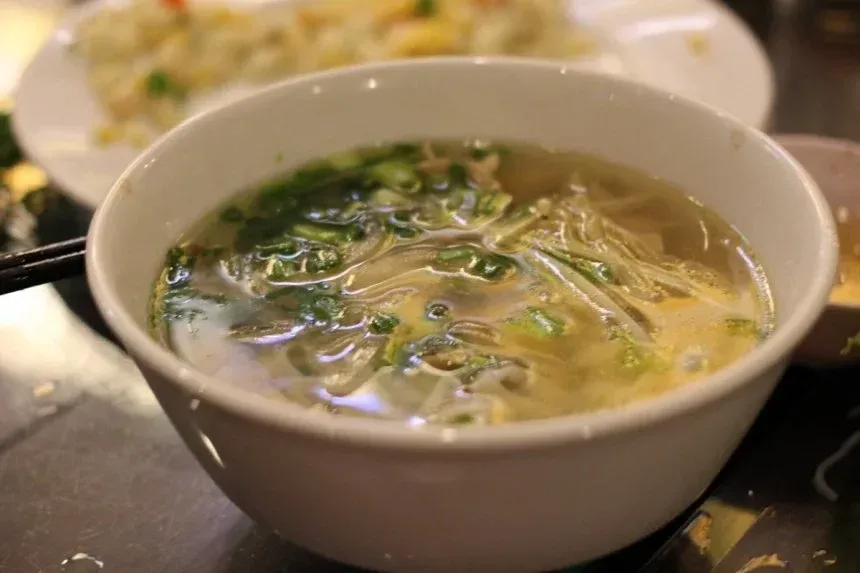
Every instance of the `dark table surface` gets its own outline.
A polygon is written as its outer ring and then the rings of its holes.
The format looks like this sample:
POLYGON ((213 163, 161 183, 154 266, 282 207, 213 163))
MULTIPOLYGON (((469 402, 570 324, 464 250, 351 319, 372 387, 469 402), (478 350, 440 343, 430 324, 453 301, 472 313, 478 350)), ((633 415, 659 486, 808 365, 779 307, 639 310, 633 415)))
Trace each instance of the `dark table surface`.
MULTIPOLYGON (((96 313, 82 279, 75 279, 0 297, 0 573, 83 573, 99 571, 118 573, 321 573, 351 570, 307 554, 254 525, 223 497, 180 443, 133 364, 110 340, 96 313)), ((825 371, 791 368, 750 434, 702 502, 651 538, 585 567, 590 573, 736 573, 780 571, 795 573, 860 573, 860 368, 825 371)), ((743 0, 738 9, 764 40, 774 61, 779 87, 773 132, 816 132, 860 141, 860 47, 845 41, 827 42, 792 1, 743 0)), ((11 232, 20 243, 53 241, 82 233, 90 213, 54 196, 36 222, 20 217, 11 232), (34 238, 29 225, 39 223, 34 238)), ((0 0, 0 73, 3 67, 4 25, 33 6, 44 12, 41 22, 49 22, 59 5, 46 0, 0 0)))

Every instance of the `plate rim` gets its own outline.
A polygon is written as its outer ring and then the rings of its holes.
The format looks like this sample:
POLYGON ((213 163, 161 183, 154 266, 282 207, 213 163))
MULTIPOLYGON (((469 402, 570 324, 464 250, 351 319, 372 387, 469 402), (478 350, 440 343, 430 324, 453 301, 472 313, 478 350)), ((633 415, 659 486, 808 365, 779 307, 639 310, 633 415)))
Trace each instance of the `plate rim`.
MULTIPOLYGON (((93 210, 97 209, 106 195, 109 188, 104 190, 99 199, 94 198, 97 193, 83 189, 84 185, 78 177, 69 177, 66 170, 53 171, 49 166, 52 162, 42 147, 34 142, 31 136, 33 126, 21 122, 29 120, 30 116, 23 120, 19 110, 23 108, 18 103, 18 95, 31 77, 39 71, 41 62, 64 43, 61 34, 106 6, 127 4, 129 0, 93 0, 69 10, 59 19, 51 32, 20 74, 11 95, 13 102, 11 117, 11 125, 14 136, 28 161, 45 171, 51 186, 80 206, 93 210)), ((755 59, 755 65, 763 75, 763 90, 757 97, 758 104, 749 118, 740 120, 761 131, 768 131, 773 119, 777 88, 775 71, 765 47, 749 26, 740 16, 719 0, 673 0, 682 4, 711 11, 717 18, 736 30, 744 40, 743 50, 755 59)), ((249 6, 264 6, 274 4, 275 0, 226 0, 227 3, 249 6)), ((286 81, 298 74, 294 74, 273 82, 261 83, 260 88, 286 81)), ((701 101, 709 105, 714 105, 699 95, 683 94, 688 98, 701 101)), ((721 109, 728 115, 736 117, 736 111, 721 109)), ((220 0, 194 0, 200 3, 214 3, 220 0)), ((129 164, 141 153, 142 149, 129 159, 129 164)), ((199 112, 188 114, 183 123, 199 112)), ((124 168, 117 171, 117 178, 124 168)), ((285 0, 291 2, 309 0, 285 0)))

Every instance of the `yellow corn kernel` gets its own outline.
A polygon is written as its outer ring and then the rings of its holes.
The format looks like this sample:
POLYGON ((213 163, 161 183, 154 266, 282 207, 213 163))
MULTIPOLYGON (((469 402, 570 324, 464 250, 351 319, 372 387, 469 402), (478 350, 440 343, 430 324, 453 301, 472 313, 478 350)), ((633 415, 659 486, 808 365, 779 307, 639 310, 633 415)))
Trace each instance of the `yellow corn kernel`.
POLYGON ((115 124, 102 124, 95 129, 93 133, 93 138, 96 144, 101 147, 104 147, 115 143, 121 139, 123 134, 121 128, 115 124))
POLYGON ((417 56, 455 53, 457 49, 457 38, 456 29, 451 23, 434 19, 434 20, 419 21, 403 23, 395 26, 388 38, 387 45, 389 53, 398 57, 410 57, 417 56))
POLYGON ((415 11, 416 0, 378 0, 371 3, 370 10, 373 23, 385 25, 408 20, 414 17, 415 11))

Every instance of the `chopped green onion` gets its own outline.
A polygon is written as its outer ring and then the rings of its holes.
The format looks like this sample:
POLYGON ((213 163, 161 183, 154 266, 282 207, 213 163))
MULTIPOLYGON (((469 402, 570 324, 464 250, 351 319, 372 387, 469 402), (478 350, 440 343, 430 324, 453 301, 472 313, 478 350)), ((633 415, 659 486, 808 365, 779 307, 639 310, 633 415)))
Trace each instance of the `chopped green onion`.
POLYGON ((244 212, 240 209, 234 206, 230 206, 223 210, 220 215, 220 221, 227 223, 237 223, 243 221, 245 218, 244 212))
POLYGON ((454 247, 442 250, 437 253, 437 261, 448 263, 469 259, 466 268, 471 274, 489 280, 498 278, 502 276, 514 267, 514 263, 507 257, 493 253, 483 253, 477 252, 473 247, 454 247))
POLYGON ((256 246, 259 258, 268 258, 272 256, 278 257, 284 259, 292 259, 299 255, 303 250, 301 245, 295 240, 288 238, 283 238, 272 242, 256 246))
POLYGON ((456 247, 442 250, 437 253, 437 260, 445 262, 459 260, 472 257, 475 253, 475 250, 471 247, 456 247))
POLYGON ((554 249, 538 249, 543 253, 567 265, 594 284, 612 284, 615 280, 614 274, 610 266, 605 263, 570 257, 568 254, 554 249))
POLYGON ((507 258, 499 255, 488 254, 481 256, 476 256, 469 268, 472 273, 482 278, 489 280, 499 278, 514 266, 507 258))
POLYGON ((565 333, 566 329, 566 324, 564 320, 552 314, 545 310, 535 307, 526 307, 524 317, 519 317, 507 320, 507 324, 512 326, 521 331, 530 335, 540 338, 550 338, 559 336, 565 333))
POLYGON ((453 163, 449 166, 448 173, 449 177, 452 184, 462 186, 467 184, 468 180, 468 173, 466 167, 459 163, 453 163))
POLYGON ((368 173, 372 179, 379 183, 395 190, 410 193, 418 192, 421 186, 421 181, 414 169, 413 166, 406 162, 395 160, 389 160, 373 165, 368 169, 368 173))
POLYGON ((317 323, 330 323, 339 320, 345 314, 345 305, 337 296, 331 295, 319 295, 313 291, 303 290, 294 294, 300 300, 299 309, 299 313, 306 322, 317 323))
POLYGON ((415 0, 414 11, 415 16, 420 17, 427 17, 432 16, 437 12, 436 0, 415 0))
POLYGON ((383 187, 374 191, 370 197, 370 201, 374 206, 381 207, 402 207, 410 205, 411 201, 399 193, 388 188, 383 187))
POLYGON ((528 307, 526 312, 533 322, 539 326, 548 336, 557 336, 563 334, 565 330, 565 324, 563 320, 542 309, 533 307, 528 307))
POLYGON ((623 372, 627 375, 633 378, 640 376, 646 372, 654 365, 656 357, 653 352, 641 346, 634 344, 626 344, 619 355, 620 364, 623 372))
POLYGON ((331 270, 337 267, 341 264, 341 257, 338 251, 334 249, 318 249, 310 252, 305 260, 305 268, 307 272, 313 274, 331 270))
POLYGON ((618 355, 619 363, 622 373, 631 378, 636 378, 653 368, 661 367, 665 367, 664 363, 660 361, 652 349, 636 342, 630 332, 624 327, 616 326, 609 329, 609 340, 617 340, 622 344, 622 348, 618 355))
POLYGON ((343 209, 340 214, 340 220, 345 221, 351 221, 367 211, 368 205, 362 201, 354 201, 343 209))
POLYGON ((297 270, 297 266, 294 262, 284 261, 277 258, 273 258, 268 261, 265 270, 265 276, 268 281, 277 282, 288 280, 297 270))
POLYGON ((316 223, 297 223, 292 226, 291 232, 295 235, 307 240, 334 245, 338 245, 361 239, 364 235, 364 230, 359 226, 354 224, 348 225, 332 225, 316 223))
POLYGON ((512 196, 506 193, 500 192, 489 192, 481 195, 476 205, 475 214, 478 215, 492 216, 502 214, 512 202, 512 196))
POLYGON ((392 314, 380 313, 376 313, 369 322, 368 327, 371 333, 376 335, 385 334, 390 334, 400 323, 400 319, 396 316, 392 314))
POLYGON ((739 318, 726 318, 724 323, 730 334, 746 336, 755 336, 759 335, 759 329, 757 324, 753 319, 739 318))
POLYGON ((330 166, 340 171, 351 169, 356 169, 362 165, 362 158, 358 155, 354 153, 343 153, 329 156, 327 160, 330 166))

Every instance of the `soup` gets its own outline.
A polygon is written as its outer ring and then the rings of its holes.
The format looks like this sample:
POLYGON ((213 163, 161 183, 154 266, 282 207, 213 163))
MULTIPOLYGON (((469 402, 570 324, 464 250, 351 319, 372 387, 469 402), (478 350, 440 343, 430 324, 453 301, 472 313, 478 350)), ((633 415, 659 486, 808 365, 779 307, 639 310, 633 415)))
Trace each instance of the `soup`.
POLYGON ((249 191, 190 230, 168 254, 150 303, 151 332, 161 343, 206 374, 333 414, 400 420, 410 424, 495 424, 613 408, 697 381, 751 351, 772 329, 774 314, 766 278, 745 240, 715 213, 664 182, 590 156, 523 145, 470 141, 386 145, 343 153, 302 167, 286 178, 249 191))

